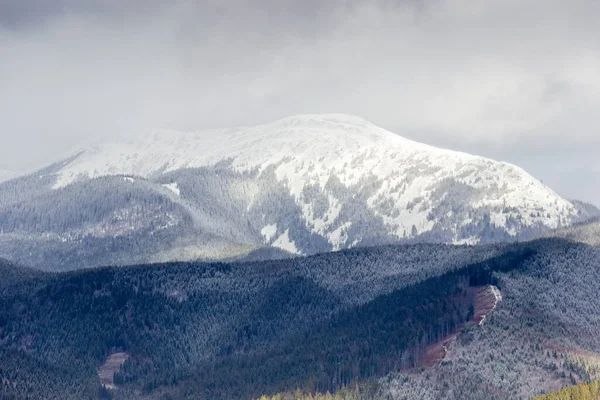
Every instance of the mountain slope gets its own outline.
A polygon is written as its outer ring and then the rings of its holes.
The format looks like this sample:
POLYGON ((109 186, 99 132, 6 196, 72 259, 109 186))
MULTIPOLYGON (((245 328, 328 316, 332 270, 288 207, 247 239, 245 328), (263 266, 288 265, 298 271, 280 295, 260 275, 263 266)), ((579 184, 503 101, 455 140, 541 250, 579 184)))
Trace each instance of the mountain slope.
POLYGON ((597 218, 587 222, 556 230, 544 234, 543 237, 552 237, 561 238, 577 242, 585 243, 595 247, 600 247, 600 219, 597 218))
POLYGON ((278 182, 286 181, 290 193, 303 207, 305 221, 314 231, 332 233, 329 229, 339 215, 339 203, 344 200, 336 198, 334 190, 325 190, 333 178, 344 187, 371 186, 365 200, 376 215, 383 218, 391 233, 401 237, 415 225, 420 232, 431 230, 435 222, 427 220, 428 214, 451 193, 445 186, 462 185, 473 207, 490 206, 499 209, 489 217, 499 226, 507 226, 507 219, 518 214, 505 211, 517 207, 524 224, 556 227, 569 222, 576 210, 571 203, 559 197, 542 183, 515 166, 461 153, 438 149, 411 141, 377 127, 359 118, 339 115, 293 117, 258 127, 196 133, 163 132, 118 143, 105 144, 85 152, 58 172, 55 187, 62 187, 82 176, 91 177, 120 174, 148 177, 183 169, 204 167, 227 161, 235 171, 246 172, 257 170, 261 173, 271 167, 278 182), (325 213, 318 212, 316 201, 307 191, 311 189, 328 194, 323 200, 329 204, 325 213))
POLYGON ((91 398, 90 393, 99 392, 98 368, 112 354, 127 354, 128 360, 114 379, 118 389, 112 393, 115 399, 141 398, 246 399, 299 389, 311 392, 341 389, 366 379, 379 379, 378 399, 521 399, 587 379, 577 361, 584 355, 592 360, 600 355, 600 299, 595 294, 600 288, 600 250, 576 243, 553 239, 524 243, 482 246, 412 245, 349 250, 297 259, 237 264, 207 264, 189 263, 100 269, 34 276, 0 295, 0 395, 35 398, 91 398), (481 319, 477 298, 492 283, 500 292, 502 299, 487 306, 486 317, 481 319), (425 362, 429 346, 439 345, 441 339, 445 352, 440 362, 425 362))
MULTIPOLYGON (((67 259, 81 259, 80 266, 138 262, 238 257, 263 247, 275 247, 293 254, 310 254, 353 247, 409 241, 475 244, 531 238, 545 231, 570 225, 588 216, 589 212, 563 198, 516 166, 462 153, 438 149, 408 140, 378 127, 360 118, 342 115, 308 115, 289 118, 256 127, 189 133, 166 131, 94 146, 38 173, 0 185, 0 255, 30 265, 42 266, 40 261, 60 252, 67 259), (82 191, 104 193, 96 202, 102 202, 103 216, 73 222, 68 215, 58 215, 52 211, 57 198, 70 198, 73 205, 82 191), (150 239, 148 220, 163 221, 161 234, 170 238, 160 244, 150 239), (133 198, 160 198, 162 206, 146 200, 134 201, 130 210, 126 203, 133 198), (110 258, 100 256, 108 246, 124 253, 110 258), (102 250, 89 252, 79 245, 85 240, 102 250), (163 220, 173 209, 179 216, 169 224, 163 220), (136 242, 137 249, 132 248, 132 236, 136 242)), ((94 214, 97 207, 91 198, 82 211, 94 214)), ((56 268, 70 269, 74 264, 64 263, 56 268)))

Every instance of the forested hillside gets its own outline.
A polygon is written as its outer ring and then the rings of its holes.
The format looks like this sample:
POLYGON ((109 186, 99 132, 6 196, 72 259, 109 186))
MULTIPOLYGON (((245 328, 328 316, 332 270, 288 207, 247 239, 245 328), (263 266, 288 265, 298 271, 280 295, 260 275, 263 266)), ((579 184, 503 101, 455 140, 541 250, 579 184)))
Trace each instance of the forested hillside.
POLYGON ((3 288, 0 306, 0 377, 3 396, 73 399, 107 396, 118 398, 252 399, 300 390, 308 394, 336 392, 345 387, 351 392, 376 380, 374 399, 449 399, 528 398, 543 388, 556 389, 583 378, 579 364, 567 362, 575 351, 600 352, 598 295, 600 254, 593 248, 558 240, 546 240, 525 244, 473 247, 434 245, 393 246, 352 250, 305 258, 255 263, 231 263, 209 264, 185 263, 102 269, 59 274, 33 274, 3 288), (128 359, 115 377, 116 390, 101 389, 97 371, 111 353, 126 353, 128 359), (482 321, 476 320, 478 288, 491 284, 499 288, 503 298, 482 321), (445 352, 432 362, 431 353, 443 347, 445 352))
POLYGON ((584 223, 581 223, 565 228, 549 232, 544 235, 546 237, 555 237, 588 244, 596 247, 600 247, 600 218, 594 218, 584 223))

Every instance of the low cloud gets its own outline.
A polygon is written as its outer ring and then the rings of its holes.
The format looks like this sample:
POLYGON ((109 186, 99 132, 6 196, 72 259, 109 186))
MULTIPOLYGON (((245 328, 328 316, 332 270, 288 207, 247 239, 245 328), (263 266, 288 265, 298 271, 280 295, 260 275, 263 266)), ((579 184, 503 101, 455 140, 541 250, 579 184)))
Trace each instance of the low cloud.
POLYGON ((600 203, 600 188, 589 182, 599 169, 600 163, 589 149, 600 146, 597 130, 600 91, 600 34, 596 19, 600 6, 596 1, 516 0, 470 2, 465 0, 360 1, 224 0, 160 2, 156 1, 86 1, 76 0, 0 2, 0 117, 3 123, 0 167, 19 169, 42 165, 81 143, 161 127, 192 129, 255 124, 298 113, 340 112, 360 115, 399 134, 434 145, 482 154, 518 163, 568 197, 577 197, 600 203))

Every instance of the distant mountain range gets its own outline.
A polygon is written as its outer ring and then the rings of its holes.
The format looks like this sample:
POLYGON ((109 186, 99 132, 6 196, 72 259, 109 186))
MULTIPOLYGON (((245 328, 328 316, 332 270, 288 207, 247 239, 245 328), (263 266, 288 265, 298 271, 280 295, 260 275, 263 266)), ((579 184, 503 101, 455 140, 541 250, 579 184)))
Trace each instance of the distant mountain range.
POLYGON ((572 226, 548 232, 542 236, 545 237, 553 237, 566 239, 575 242, 584 243, 596 247, 600 247, 600 218, 595 218, 585 223, 577 224, 572 226))
POLYGON ((342 115, 308 115, 288 118, 262 126, 191 133, 163 131, 93 146, 37 173, 0 183, 0 256, 27 265, 45 269, 62 270, 108 265, 203 259, 272 258, 312 254, 355 247, 404 242, 428 242, 470 244, 511 241, 536 237, 550 230, 567 227, 600 214, 596 207, 566 200, 521 169, 513 165, 463 153, 439 149, 405 139, 357 117, 342 115))

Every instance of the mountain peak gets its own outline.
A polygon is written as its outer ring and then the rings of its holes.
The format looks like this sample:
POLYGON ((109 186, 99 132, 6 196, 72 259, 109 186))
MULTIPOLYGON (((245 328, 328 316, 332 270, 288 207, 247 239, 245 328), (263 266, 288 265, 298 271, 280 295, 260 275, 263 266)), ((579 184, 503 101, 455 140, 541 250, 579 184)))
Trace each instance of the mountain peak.
MULTIPOLYGON (((426 217, 431 211, 429 206, 422 205, 413 211, 412 204, 417 201, 435 198, 437 203, 444 202, 439 186, 445 182, 463 186, 475 207, 493 206, 503 210, 522 210, 522 220, 555 228, 561 225, 561 218, 567 221, 566 215, 574 212, 573 205, 521 169, 513 165, 463 153, 433 147, 409 140, 381 128, 359 117, 341 114, 308 114, 289 117, 258 126, 191 133, 163 131, 122 141, 102 144, 98 148, 83 154, 60 170, 57 175, 56 188, 63 187, 79 179, 118 174, 145 177, 186 169, 210 167, 226 160, 235 171, 264 171, 272 166, 277 180, 285 184, 293 197, 301 202, 306 185, 314 185, 323 191, 332 176, 348 189, 369 181, 378 182, 366 200, 370 207, 377 208, 389 203, 402 210, 388 215, 382 211, 381 217, 385 224, 392 226, 394 234, 400 236, 414 225, 419 232, 431 230, 436 223, 426 217)), ((506 225, 507 214, 501 212, 491 218, 498 225, 506 225)))
MULTIPOLYGON (((367 120, 361 117, 347 114, 335 113, 328 114, 303 114, 288 117, 269 123, 250 128, 252 130, 273 130, 275 134, 287 131, 324 136, 338 136, 337 139, 350 138, 360 138, 375 141, 386 140, 399 142, 403 141, 408 142, 412 142, 397 134, 391 132, 381 128, 367 120)), ((416 146, 421 144, 413 142, 416 146)))
POLYGON ((374 125, 362 117, 350 114, 338 113, 324 113, 322 114, 299 114, 285 117, 268 124, 287 123, 293 123, 297 122, 301 123, 314 122, 324 122, 344 124, 366 125, 364 124, 374 125))
POLYGON ((343 160, 349 161, 358 152, 378 152, 380 148, 395 149, 399 152, 410 153, 429 151, 447 152, 406 139, 379 127, 362 118, 343 114, 309 114, 287 117, 264 125, 229 129, 220 129, 197 132, 181 132, 170 130, 157 130, 152 133, 111 142, 101 143, 90 148, 59 171, 56 188, 63 187, 82 177, 93 177, 118 174, 135 175, 146 177, 158 171, 169 171, 185 168, 196 168, 217 163, 225 159, 234 161, 235 165, 242 169, 249 169, 266 164, 276 164, 289 157, 315 163, 318 159, 343 160))
MULTIPOLYGON (((208 254, 197 249, 200 235, 205 246, 222 238, 228 248, 246 249, 265 245, 300 254, 305 254, 406 240, 469 244, 530 238, 547 230, 567 226, 581 218, 578 208, 520 168, 510 164, 464 153, 436 148, 406 139, 358 117, 339 114, 293 116, 258 126, 196 132, 156 131, 149 134, 100 144, 52 168, 45 178, 54 189, 53 197, 70 196, 79 204, 84 190, 93 209, 98 209, 92 194, 102 192, 104 197, 126 196, 118 199, 102 199, 102 210, 119 206, 99 222, 92 223, 81 218, 83 225, 75 230, 58 234, 57 240, 67 243, 83 235, 126 235, 130 232, 149 230, 153 233, 181 229, 185 234, 180 254, 208 254), (130 204, 147 196, 153 198, 145 205, 130 204)), ((70 220, 52 226, 70 226, 70 220)), ((160 255, 162 261, 179 258, 160 255)), ((51 212, 36 212, 36 215, 55 215, 51 212)), ((14 226, 22 226, 22 222, 14 220, 14 226)))

